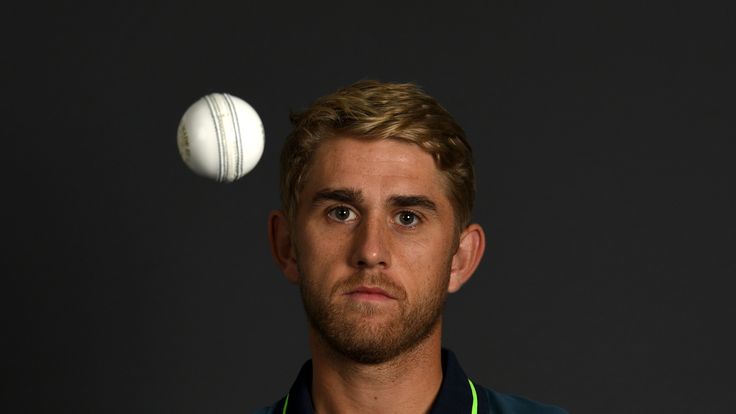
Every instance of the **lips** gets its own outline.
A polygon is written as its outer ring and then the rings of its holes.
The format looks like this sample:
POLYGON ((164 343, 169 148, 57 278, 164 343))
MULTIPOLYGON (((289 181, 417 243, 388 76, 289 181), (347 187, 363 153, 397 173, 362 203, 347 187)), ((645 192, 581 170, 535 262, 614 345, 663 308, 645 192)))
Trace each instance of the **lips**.
POLYGON ((376 287, 361 286, 347 292, 347 294, 357 299, 380 300, 393 299, 397 299, 383 289, 376 287))

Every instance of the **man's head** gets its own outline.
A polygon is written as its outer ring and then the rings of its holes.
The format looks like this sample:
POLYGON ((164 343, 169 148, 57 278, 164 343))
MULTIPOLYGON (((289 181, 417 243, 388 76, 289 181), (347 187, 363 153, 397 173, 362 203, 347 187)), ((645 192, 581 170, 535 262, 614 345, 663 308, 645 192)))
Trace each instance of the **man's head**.
POLYGON ((314 153, 321 143, 334 137, 347 136, 368 140, 391 139, 414 143, 434 158, 437 167, 442 173, 443 184, 455 210, 456 228, 458 232, 469 224, 475 196, 475 186, 472 153, 464 132, 454 119, 438 102, 415 85, 408 83, 386 83, 365 79, 317 100, 304 112, 291 115, 293 128, 281 153, 281 193, 283 205, 288 217, 292 218, 299 202, 299 194, 312 162, 314 153))
POLYGON ((388 361, 434 338, 438 341, 441 313, 447 293, 456 291, 467 281, 479 263, 484 247, 484 235, 479 225, 468 224, 473 194, 473 175, 469 149, 460 128, 436 102, 413 85, 360 82, 319 100, 303 114, 294 117, 295 130, 290 136, 282 155, 282 187, 285 212, 273 212, 270 219, 270 235, 273 254, 289 281, 299 284, 314 343, 358 362, 377 363, 388 361))

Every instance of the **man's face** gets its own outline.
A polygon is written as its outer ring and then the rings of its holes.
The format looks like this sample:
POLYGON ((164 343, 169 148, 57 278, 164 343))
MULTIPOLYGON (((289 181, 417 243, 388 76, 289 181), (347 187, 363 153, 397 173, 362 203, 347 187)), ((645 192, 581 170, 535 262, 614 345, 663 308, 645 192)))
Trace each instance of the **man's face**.
POLYGON ((356 361, 367 363, 384 362, 410 349, 435 332, 438 327, 447 291, 454 246, 454 218, 452 206, 446 194, 443 177, 429 154, 413 144, 392 140, 364 140, 349 138, 337 138, 323 142, 314 155, 312 166, 306 178, 292 228, 294 248, 303 302, 312 328, 331 348, 356 361))

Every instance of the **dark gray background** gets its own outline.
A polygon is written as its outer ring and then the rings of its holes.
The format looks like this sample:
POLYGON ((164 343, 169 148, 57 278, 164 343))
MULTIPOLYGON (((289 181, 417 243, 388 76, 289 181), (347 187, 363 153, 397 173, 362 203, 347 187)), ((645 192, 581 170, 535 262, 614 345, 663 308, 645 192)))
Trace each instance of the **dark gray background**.
POLYGON ((468 374, 485 386, 564 406, 574 413, 725 413, 734 407, 734 216, 734 9, 701 2, 479 2, 474 5, 424 2, 384 3, 173 2, 33 2, 5 6, 3 30, 4 103, 3 110, 5 230, 2 345, 7 351, 0 368, 6 377, 0 405, 4 412, 142 413, 247 413, 284 395, 307 356, 305 324, 297 291, 284 280, 269 256, 266 228, 267 213, 278 205, 276 158, 289 127, 288 113, 337 88, 363 78, 417 82, 449 109, 466 129, 477 158, 479 196, 474 218, 486 227, 489 243, 485 259, 469 285, 449 300, 444 343, 456 351, 468 374), (179 118, 190 104, 209 92, 228 92, 249 101, 261 115, 266 129, 266 149, 255 171, 233 184, 218 184, 192 174, 179 159, 175 138, 179 118))

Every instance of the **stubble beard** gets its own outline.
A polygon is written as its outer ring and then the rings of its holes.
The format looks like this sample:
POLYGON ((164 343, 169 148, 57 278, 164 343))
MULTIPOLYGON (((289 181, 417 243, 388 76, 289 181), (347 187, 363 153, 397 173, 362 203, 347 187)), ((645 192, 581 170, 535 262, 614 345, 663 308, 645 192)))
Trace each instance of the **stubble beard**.
POLYGON ((312 327, 324 342, 334 351, 356 362, 366 364, 378 364, 390 361, 414 348, 425 340, 438 328, 447 295, 446 289, 450 270, 447 262, 446 271, 437 276, 435 285, 412 303, 408 302, 405 290, 381 273, 373 273, 359 272, 336 284, 328 294, 319 291, 309 277, 303 273, 300 289, 305 311, 312 327), (339 300, 339 296, 362 284, 380 287, 396 298, 397 309, 387 309, 381 304, 339 300))

